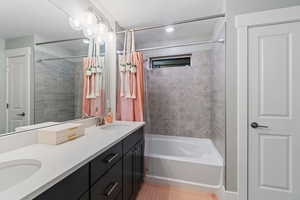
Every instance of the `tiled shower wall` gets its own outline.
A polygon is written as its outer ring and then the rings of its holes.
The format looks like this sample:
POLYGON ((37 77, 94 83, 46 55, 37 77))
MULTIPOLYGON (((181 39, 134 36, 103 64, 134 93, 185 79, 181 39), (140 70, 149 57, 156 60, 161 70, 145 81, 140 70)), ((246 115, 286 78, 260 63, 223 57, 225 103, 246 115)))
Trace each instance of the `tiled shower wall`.
POLYGON ((146 84, 146 104, 145 111, 147 124, 144 131, 149 134, 153 134, 202 138, 211 138, 222 155, 224 155, 225 137, 225 57, 224 45, 218 45, 213 48, 199 50, 192 52, 192 67, 186 67, 169 68, 145 70, 146 84))
POLYGON ((226 124, 225 117, 225 106, 226 108, 225 101, 225 45, 219 45, 213 49, 211 56, 212 72, 212 77, 211 81, 212 89, 211 99, 212 103, 211 127, 212 133, 211 138, 224 159, 225 157, 225 122, 226 124))
MULTIPOLYGON (((81 66, 77 63, 67 61, 61 60, 59 61, 37 62, 35 66, 35 123, 40 123, 48 121, 52 121, 59 122, 63 121, 72 120, 78 117, 78 113, 79 111, 75 109, 79 104, 77 99, 81 94, 77 91, 81 90, 80 82, 77 85, 75 81, 78 81, 78 74, 80 70, 75 70, 81 66)), ((47 53, 40 51, 36 51, 37 58, 46 57, 51 57, 51 55, 47 53)))
POLYGON ((147 70, 146 72, 147 84, 146 93, 147 91, 147 103, 146 108, 148 125, 145 129, 147 133, 163 135, 182 136, 202 138, 208 138, 212 135, 211 128, 211 93, 212 89, 211 82, 212 71, 211 73, 210 58, 211 50, 200 51, 192 54, 192 67, 187 67, 167 68, 147 70))
POLYGON ((82 110, 83 92, 83 81, 84 83, 83 76, 83 63, 81 62, 76 62, 78 63, 74 63, 75 69, 75 83, 74 99, 75 119, 78 119, 82 117, 82 110))

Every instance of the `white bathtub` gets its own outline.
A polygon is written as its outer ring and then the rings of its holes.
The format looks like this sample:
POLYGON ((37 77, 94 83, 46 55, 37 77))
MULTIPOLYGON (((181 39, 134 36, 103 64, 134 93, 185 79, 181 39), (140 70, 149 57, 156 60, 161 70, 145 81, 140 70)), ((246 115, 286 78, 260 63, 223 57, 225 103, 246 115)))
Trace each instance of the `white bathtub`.
POLYGON ((146 145, 145 150, 147 174, 146 179, 161 183, 167 183, 193 186, 201 188, 215 189, 220 189, 223 184, 223 159, 210 139, 201 139, 185 137, 153 135, 146 135, 146 145))

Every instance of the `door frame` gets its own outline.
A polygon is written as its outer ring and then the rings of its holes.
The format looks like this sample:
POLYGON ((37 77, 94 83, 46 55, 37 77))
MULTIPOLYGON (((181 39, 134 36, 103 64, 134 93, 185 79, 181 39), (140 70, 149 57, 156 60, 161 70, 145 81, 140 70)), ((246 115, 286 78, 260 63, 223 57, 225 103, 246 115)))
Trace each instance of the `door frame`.
MULTIPOLYGON (((28 79, 27 86, 27 92, 26 90, 27 96, 27 114, 26 112, 27 117, 26 122, 28 125, 30 124, 32 119, 31 106, 31 99, 32 93, 31 89, 32 83, 32 79, 33 77, 31 67, 32 69, 32 60, 31 56, 32 54, 31 47, 26 47, 22 48, 12 49, 5 50, 5 58, 6 78, 6 103, 10 103, 8 102, 9 96, 8 97, 9 93, 8 89, 9 87, 9 82, 8 78, 9 74, 8 65, 8 60, 6 60, 10 57, 25 56, 27 57, 27 65, 26 74, 28 79)), ((9 125, 8 114, 8 110, 6 107, 6 132, 8 132, 9 125)))
POLYGON ((237 113, 237 126, 238 148, 238 200, 248 200, 248 140, 248 111, 249 113, 248 104, 249 91, 248 88, 248 46, 249 48, 248 39, 248 32, 249 28, 253 27, 271 25, 279 24, 283 23, 296 22, 300 21, 300 6, 294 6, 296 7, 291 7, 271 10, 260 12, 239 15, 235 17, 235 26, 237 30, 237 76, 237 106, 238 104, 237 113))

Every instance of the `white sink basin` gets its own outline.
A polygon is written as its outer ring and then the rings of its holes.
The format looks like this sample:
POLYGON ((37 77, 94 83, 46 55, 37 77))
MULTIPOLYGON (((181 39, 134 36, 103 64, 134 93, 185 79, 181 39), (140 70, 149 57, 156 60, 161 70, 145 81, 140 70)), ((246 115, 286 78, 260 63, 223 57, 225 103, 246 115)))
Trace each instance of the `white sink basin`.
POLYGON ((10 188, 11 187, 16 185, 27 179, 35 173, 41 168, 41 162, 36 160, 26 159, 19 159, 21 160, 16 160, 5 162, 0 163, 0 192, 1 192, 10 188))

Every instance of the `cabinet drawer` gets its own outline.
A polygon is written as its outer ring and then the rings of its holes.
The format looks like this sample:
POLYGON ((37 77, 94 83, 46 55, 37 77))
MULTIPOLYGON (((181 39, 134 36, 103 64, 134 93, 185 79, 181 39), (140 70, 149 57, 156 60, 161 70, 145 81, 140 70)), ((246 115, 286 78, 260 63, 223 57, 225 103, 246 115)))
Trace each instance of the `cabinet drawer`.
POLYGON ((87 164, 79 169, 75 172, 64 179, 42 194, 33 200, 78 200, 83 194, 89 190, 89 165, 87 164))
POLYGON ((105 174, 108 169, 109 169, 122 158, 122 142, 120 142, 96 158, 92 161, 91 162, 91 184, 95 183, 99 178, 105 174))
POLYGON ((117 199, 122 191, 122 161, 120 161, 106 174, 91 188, 91 200, 112 200, 117 199))
POLYGON ((123 150, 124 154, 128 152, 135 144, 144 138, 143 132, 143 128, 140 128, 123 140, 123 150))

